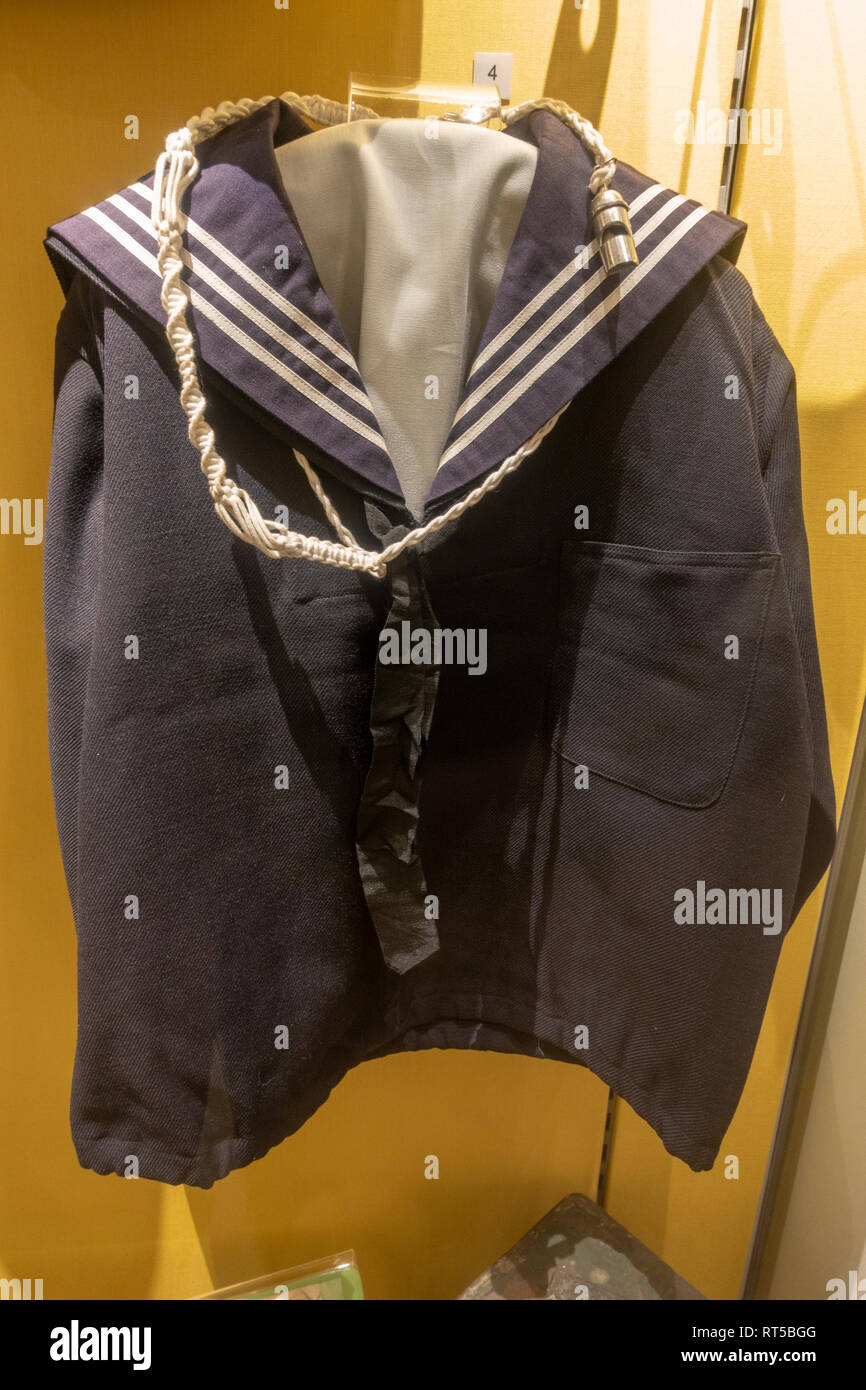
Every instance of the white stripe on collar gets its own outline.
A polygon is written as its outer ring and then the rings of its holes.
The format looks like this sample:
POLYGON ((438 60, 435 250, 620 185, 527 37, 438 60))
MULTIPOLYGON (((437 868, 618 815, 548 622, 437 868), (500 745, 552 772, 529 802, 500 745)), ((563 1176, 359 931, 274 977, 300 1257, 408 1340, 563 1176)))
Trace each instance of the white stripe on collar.
MULTIPOLYGON (((600 267, 550 316, 501 363, 462 403, 455 418, 455 425, 522 363, 524 358, 532 352, 607 279, 600 267)), ((661 208, 633 232, 636 247, 686 201, 683 196, 672 194, 661 208)), ((575 275, 580 267, 575 261, 571 261, 550 283, 558 289, 575 275)), ((498 337, 505 341, 513 335, 509 325, 498 337)), ((550 289, 549 293, 542 292, 546 300, 556 289, 550 289)), ((513 322, 527 317, 521 313, 513 322)), ((477 367, 477 363, 470 374, 470 380, 477 367)))
MULTIPOLYGON (((468 376, 467 381, 493 356, 497 353, 514 334, 536 313, 540 310, 550 297, 556 294, 580 268, 585 268, 599 253, 598 241, 592 240, 585 249, 585 256, 572 258, 562 270, 547 283, 503 328, 474 361, 468 376)), ((629 214, 632 221, 646 204, 655 199, 660 193, 669 191, 659 184, 653 184, 646 189, 630 204, 629 214)))
MULTIPOLYGON (((287 333, 236 291, 197 257, 182 248, 181 255, 184 263, 217 294, 313 370, 370 413, 370 403, 367 394, 351 383, 337 370, 333 368, 287 333)), ((133 206, 119 193, 106 200, 132 220, 156 242, 157 234, 148 215, 133 206)), ((289 303, 283 300, 283 309, 289 303)))
MULTIPOLYGON (((316 322, 286 299, 201 225, 187 215, 182 214, 184 224, 189 233, 263 297, 320 343, 332 354, 356 371, 357 364, 349 351, 316 322)), ((149 211, 152 199, 152 190, 137 182, 129 187, 144 200, 149 211)))
MULTIPOLYGON (((313 387, 229 320, 195 290, 187 286, 192 306, 245 351, 346 427, 387 453, 385 442, 380 434, 366 425, 313 387)), ((84 214, 98 225, 159 278, 160 274, 155 256, 148 252, 121 227, 95 206, 85 210, 84 214)))
POLYGON ((531 388, 552 366, 605 318, 679 242, 700 221, 709 214, 707 208, 697 207, 689 216, 677 225, 661 243, 619 284, 564 338, 482 416, 461 435, 441 457, 440 468, 460 453, 531 388))

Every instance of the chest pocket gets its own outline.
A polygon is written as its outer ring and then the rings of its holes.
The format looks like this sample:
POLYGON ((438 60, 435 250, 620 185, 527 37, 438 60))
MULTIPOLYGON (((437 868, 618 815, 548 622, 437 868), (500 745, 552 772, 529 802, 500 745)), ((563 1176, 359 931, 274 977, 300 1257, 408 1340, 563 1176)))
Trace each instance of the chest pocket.
POLYGON ((721 795, 733 764, 749 704, 771 595, 782 557, 762 552, 707 552, 656 550, 609 543, 568 540, 561 551, 557 638, 552 673, 552 745, 567 761, 666 802, 695 808, 709 805, 721 795))

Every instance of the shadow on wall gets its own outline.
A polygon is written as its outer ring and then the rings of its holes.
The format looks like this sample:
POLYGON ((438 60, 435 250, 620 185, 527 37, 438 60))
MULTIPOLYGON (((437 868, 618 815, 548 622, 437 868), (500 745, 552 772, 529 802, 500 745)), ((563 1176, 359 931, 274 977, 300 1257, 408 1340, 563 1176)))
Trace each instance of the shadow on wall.
POLYGON ((619 0, 606 0, 596 9, 578 8, 574 0, 564 0, 553 38, 550 56, 542 95, 566 102, 598 128, 606 96, 618 23, 619 0), (590 27, 593 19, 598 20, 593 32, 590 27))

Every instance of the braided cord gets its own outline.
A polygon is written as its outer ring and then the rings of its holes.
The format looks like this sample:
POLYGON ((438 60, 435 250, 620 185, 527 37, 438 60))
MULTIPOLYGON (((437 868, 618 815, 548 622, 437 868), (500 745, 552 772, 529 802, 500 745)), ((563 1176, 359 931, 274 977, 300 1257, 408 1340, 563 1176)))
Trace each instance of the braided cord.
MULTIPOLYGON (((197 367, 194 338, 185 318, 190 295, 183 274, 180 201, 201 170, 193 146, 276 100, 271 95, 255 100, 225 101, 216 108, 208 107, 168 137, 155 167, 151 216, 158 240, 157 262, 161 278, 161 301, 166 314, 166 334, 175 358, 181 382, 179 397, 188 420, 188 438, 199 453, 216 513, 232 533, 272 558, 300 557, 328 565, 362 571, 382 579, 394 557, 456 520, 478 502, 535 451, 568 406, 564 406, 474 489, 446 510, 377 553, 359 547, 305 456, 296 449, 292 451, 342 544, 338 544, 291 530, 282 523, 263 517, 252 497, 229 477, 225 461, 217 451, 214 433, 205 417, 206 402, 197 367)), ((534 109, 549 109, 572 129, 595 159, 589 186, 592 194, 607 186, 615 171, 614 159, 595 127, 564 103, 544 98, 522 103, 502 115, 506 126, 534 109)), ((287 91, 280 99, 318 124, 334 125, 348 120, 348 107, 316 95, 302 96, 287 91)), ((365 118, 378 118, 370 108, 355 106, 355 113, 365 118)))
POLYGON ((592 196, 607 187, 615 174, 616 166, 615 159, 596 128, 586 119, 563 102, 547 98, 538 98, 520 103, 502 114, 503 123, 507 126, 536 109, 548 109, 573 130, 594 158, 595 166, 589 180, 589 188, 592 196))

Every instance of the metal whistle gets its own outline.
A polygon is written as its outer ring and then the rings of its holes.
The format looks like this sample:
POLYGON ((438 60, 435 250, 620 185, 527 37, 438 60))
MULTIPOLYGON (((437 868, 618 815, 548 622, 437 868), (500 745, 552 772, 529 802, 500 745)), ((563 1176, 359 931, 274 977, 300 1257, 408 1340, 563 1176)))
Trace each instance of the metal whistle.
POLYGON ((624 270, 627 266, 639 264, 628 214, 628 204, 621 194, 610 188, 604 188, 594 197, 591 204, 593 233, 599 244, 602 263, 605 274, 609 275, 624 270))

